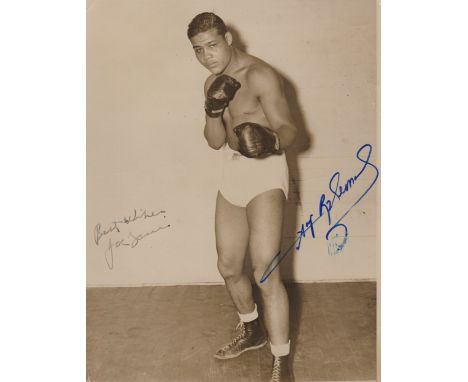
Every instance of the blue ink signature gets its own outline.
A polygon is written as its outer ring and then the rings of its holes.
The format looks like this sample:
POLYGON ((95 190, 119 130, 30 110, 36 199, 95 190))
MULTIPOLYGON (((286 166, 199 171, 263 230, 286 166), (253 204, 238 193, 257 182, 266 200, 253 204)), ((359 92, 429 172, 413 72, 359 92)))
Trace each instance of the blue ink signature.
MULTIPOLYGON (((341 251, 348 240, 348 227, 341 222, 355 206, 359 203, 375 184, 379 176, 379 170, 370 160, 373 147, 369 144, 365 144, 360 147, 356 153, 356 157, 363 165, 359 172, 355 175, 347 180, 345 184, 341 186, 340 181, 341 174, 338 171, 333 174, 329 182, 329 189, 333 196, 331 200, 324 194, 321 195, 319 205, 319 213, 317 217, 311 214, 306 222, 301 225, 301 229, 297 233, 297 238, 288 248, 285 252, 279 252, 273 259, 261 277, 260 283, 264 283, 267 279, 280 263, 293 249, 299 250, 301 245, 302 239, 306 237, 307 232, 310 231, 311 238, 315 238, 314 224, 323 216, 327 216, 328 226, 330 227, 324 237, 328 240, 331 233, 336 230, 342 230, 343 242, 336 245, 341 251), (331 212, 336 200, 340 200, 354 185, 366 169, 375 170, 375 176, 371 183, 349 209, 332 225, 331 212)), ((339 234, 335 231, 335 238, 339 234)))
POLYGON ((335 234, 329 242, 328 245, 328 254, 331 256, 335 256, 342 252, 344 248, 348 241, 348 236, 340 237, 336 232, 335 234), (341 238, 339 239, 343 238, 340 244, 337 239, 341 238))

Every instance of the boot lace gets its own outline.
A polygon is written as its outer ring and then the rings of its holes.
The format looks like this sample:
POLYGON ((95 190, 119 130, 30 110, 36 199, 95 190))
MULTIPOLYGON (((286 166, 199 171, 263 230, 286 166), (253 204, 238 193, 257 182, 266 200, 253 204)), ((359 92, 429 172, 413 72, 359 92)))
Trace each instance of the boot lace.
POLYGON ((237 345, 237 342, 244 338, 246 333, 245 330, 245 326, 243 322, 241 320, 237 325, 235 329, 238 333, 232 340, 231 342, 226 345, 222 348, 223 351, 227 351, 228 350, 234 346, 237 345))
POLYGON ((281 366, 281 362, 279 357, 275 357, 274 359, 271 382, 280 382, 281 366))

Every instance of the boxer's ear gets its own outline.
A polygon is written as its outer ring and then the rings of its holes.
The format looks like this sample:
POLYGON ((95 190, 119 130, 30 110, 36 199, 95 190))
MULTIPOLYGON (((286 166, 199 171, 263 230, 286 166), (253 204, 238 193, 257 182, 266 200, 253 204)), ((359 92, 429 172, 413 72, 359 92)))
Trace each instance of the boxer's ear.
POLYGON ((232 35, 229 31, 227 32, 226 32, 224 37, 228 45, 231 46, 232 44, 233 39, 232 35))

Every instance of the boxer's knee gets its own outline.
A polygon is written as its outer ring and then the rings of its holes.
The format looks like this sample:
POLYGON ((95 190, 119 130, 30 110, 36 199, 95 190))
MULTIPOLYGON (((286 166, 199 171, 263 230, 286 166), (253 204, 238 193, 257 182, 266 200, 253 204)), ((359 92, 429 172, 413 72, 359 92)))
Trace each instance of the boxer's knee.
POLYGON ((266 269, 268 265, 265 265, 265 267, 256 267, 254 270, 254 275, 255 281, 261 292, 265 296, 274 295, 278 289, 282 287, 282 282, 279 273, 279 269, 277 269, 270 274, 265 280, 264 275, 266 269))
POLYGON ((242 276, 242 267, 238 266, 237 262, 219 257, 217 263, 218 270, 221 275, 226 282, 239 280, 242 276))

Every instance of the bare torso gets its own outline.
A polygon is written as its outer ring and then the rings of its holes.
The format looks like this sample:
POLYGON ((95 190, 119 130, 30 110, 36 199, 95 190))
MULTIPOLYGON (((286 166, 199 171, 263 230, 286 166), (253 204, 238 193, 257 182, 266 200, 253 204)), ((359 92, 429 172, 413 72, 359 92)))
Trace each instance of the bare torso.
MULTIPOLYGON (((270 127, 269 123, 266 117, 259 100, 255 92, 249 85, 249 73, 254 69, 263 66, 269 66, 265 62, 255 57, 239 51, 239 59, 237 67, 225 73, 240 82, 241 86, 237 92, 233 100, 231 100, 223 115, 223 120, 227 136, 226 140, 231 148, 235 150, 239 149, 238 140, 233 129, 240 124, 246 122, 254 122, 266 127, 270 127)), ((211 76, 208 80, 210 84, 214 80, 215 76, 211 76)))

